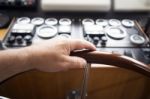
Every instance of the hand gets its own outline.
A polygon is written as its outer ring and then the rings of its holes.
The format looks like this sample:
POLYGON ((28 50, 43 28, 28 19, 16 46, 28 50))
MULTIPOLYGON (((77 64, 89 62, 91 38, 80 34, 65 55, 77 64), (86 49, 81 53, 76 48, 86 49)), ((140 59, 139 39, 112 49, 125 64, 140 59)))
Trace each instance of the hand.
POLYGON ((33 66, 33 68, 41 71, 48 72, 53 72, 62 71, 74 68, 82 68, 85 64, 86 66, 86 61, 83 59, 79 57, 71 56, 69 56, 71 51, 85 49, 94 50, 96 49, 95 46, 87 41, 83 40, 64 39, 60 38, 62 39, 52 39, 47 41, 41 42, 43 43, 33 45, 29 47, 25 48, 28 51, 29 55, 29 65, 33 66))

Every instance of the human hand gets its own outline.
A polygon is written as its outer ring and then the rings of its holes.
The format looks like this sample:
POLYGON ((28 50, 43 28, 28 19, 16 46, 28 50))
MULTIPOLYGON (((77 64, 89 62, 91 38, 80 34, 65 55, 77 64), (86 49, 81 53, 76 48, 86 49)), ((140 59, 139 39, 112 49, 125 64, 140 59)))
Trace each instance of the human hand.
POLYGON ((24 49, 28 52, 29 64, 31 66, 33 66, 33 68, 41 71, 48 72, 53 72, 62 71, 74 68, 82 68, 85 64, 86 66, 86 61, 82 58, 74 56, 70 56, 70 53, 75 50, 87 49, 92 50, 96 50, 95 46, 87 41, 83 40, 67 39, 60 38, 62 39, 53 39, 45 41, 39 44, 36 44, 26 48, 24 49))

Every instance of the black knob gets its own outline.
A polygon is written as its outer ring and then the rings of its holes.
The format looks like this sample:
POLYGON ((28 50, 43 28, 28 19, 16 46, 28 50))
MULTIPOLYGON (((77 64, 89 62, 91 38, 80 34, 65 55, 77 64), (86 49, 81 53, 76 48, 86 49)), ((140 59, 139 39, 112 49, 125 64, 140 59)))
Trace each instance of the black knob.
POLYGON ((32 36, 31 35, 27 35, 24 37, 24 41, 25 40, 27 44, 31 44, 32 42, 32 36))
POLYGON ((102 46, 106 46, 106 44, 107 40, 108 40, 106 36, 103 36, 101 39, 101 44, 102 46))
POLYGON ((11 44, 13 44, 15 41, 15 36, 10 36, 8 39, 8 43, 11 44))
POLYGON ((23 37, 22 36, 18 36, 17 35, 16 40, 18 44, 22 44, 23 42, 23 37))
POLYGON ((93 37, 93 39, 94 42, 93 42, 96 46, 98 44, 100 39, 98 38, 100 37, 97 36, 93 37))
POLYGON ((108 37, 104 36, 101 38, 102 42, 105 42, 106 43, 108 39, 106 38, 108 37))

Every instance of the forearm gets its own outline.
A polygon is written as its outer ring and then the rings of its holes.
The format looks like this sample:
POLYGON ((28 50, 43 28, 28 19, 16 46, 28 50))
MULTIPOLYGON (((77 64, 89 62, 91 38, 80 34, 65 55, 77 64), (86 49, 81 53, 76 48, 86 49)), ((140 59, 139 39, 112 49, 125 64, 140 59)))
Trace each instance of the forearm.
POLYGON ((10 77, 19 73, 27 71, 33 68, 30 66, 29 65, 30 62, 27 61, 29 61, 28 57, 28 53, 23 49, 15 49, 11 50, 8 50, 0 51, 0 82, 10 77))

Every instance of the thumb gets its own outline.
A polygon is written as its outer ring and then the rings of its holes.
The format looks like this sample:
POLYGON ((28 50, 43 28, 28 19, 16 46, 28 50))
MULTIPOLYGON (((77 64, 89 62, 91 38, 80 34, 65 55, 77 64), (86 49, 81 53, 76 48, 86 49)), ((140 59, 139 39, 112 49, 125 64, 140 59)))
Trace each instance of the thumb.
POLYGON ((68 63, 68 67, 67 65, 68 69, 79 68, 84 68, 84 67, 87 63, 85 59, 75 56, 67 56, 68 63))

